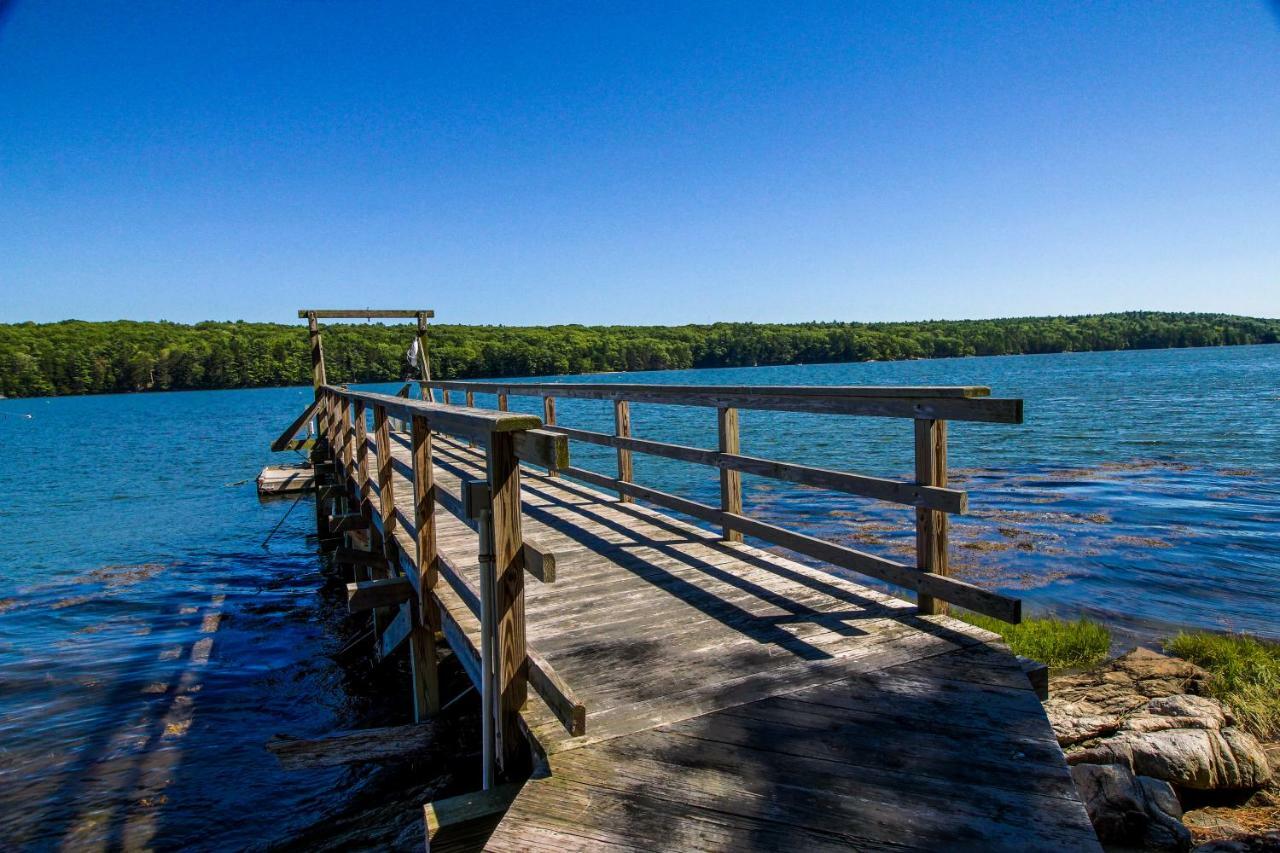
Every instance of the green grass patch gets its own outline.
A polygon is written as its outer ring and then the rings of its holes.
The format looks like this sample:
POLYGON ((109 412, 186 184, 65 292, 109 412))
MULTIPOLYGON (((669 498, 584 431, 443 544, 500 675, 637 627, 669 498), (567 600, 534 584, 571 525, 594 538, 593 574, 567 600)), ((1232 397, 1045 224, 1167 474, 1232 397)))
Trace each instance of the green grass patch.
POLYGON ((955 615, 964 621, 1000 635, 1015 654, 1026 656, 1055 668, 1081 668, 1090 666, 1108 659, 1111 645, 1110 631, 1100 623, 1083 618, 1071 621, 1054 618, 1029 618, 1015 625, 974 613, 960 612, 955 615))
POLYGON ((1256 736, 1268 740, 1280 738, 1280 644, 1238 634, 1223 635, 1206 632, 1181 632, 1165 644, 1166 652, 1201 666, 1212 674, 1207 686, 1212 696, 1230 707, 1241 725, 1256 736))

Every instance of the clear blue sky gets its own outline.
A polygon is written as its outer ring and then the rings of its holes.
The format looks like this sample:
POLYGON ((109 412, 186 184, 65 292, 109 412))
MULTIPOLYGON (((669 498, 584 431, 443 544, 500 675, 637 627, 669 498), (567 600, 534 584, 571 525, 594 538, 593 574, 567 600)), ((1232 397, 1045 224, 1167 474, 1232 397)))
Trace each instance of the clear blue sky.
POLYGON ((612 3, 491 5, 370 2, 72 2, 15 0, 0 26, 0 321, 88 318, 293 320, 297 307, 434 307, 440 321, 475 323, 647 323, 954 318, 1150 309, 1223 311, 1280 317, 1280 26, 1267 2, 754 3, 612 3))

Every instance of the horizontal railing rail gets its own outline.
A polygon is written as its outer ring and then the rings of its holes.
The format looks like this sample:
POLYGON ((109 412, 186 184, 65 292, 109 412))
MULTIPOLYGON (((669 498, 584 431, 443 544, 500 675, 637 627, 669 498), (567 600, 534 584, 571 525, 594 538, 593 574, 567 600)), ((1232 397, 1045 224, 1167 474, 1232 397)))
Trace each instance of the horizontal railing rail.
POLYGON ((679 386, 597 383, 507 383, 456 381, 429 381, 418 384, 434 389, 498 395, 499 401, 508 396, 527 396, 610 400, 673 405, 891 417, 943 419, 1017 424, 1023 421, 1023 405, 1021 399, 991 398, 989 387, 982 386, 679 386))
POLYGON ((884 386, 670 386, 600 383, 527 383, 431 381, 418 384, 442 392, 445 405, 451 405, 451 392, 465 394, 467 406, 473 406, 476 394, 497 394, 499 411, 507 411, 510 396, 542 397, 546 432, 617 450, 617 476, 570 466, 546 466, 549 470, 616 493, 622 501, 642 500, 720 527, 728 541, 741 541, 743 535, 916 592, 922 614, 946 613, 945 601, 1016 624, 1021 618, 1021 601, 949 576, 947 515, 967 512, 967 493, 947 486, 946 423, 948 419, 984 422, 1021 423, 1024 407, 1020 399, 991 398, 987 386, 888 387, 884 386), (746 455, 740 451, 739 414, 740 409, 803 412, 814 414, 911 418, 915 426, 915 481, 902 481, 746 455), (742 500, 742 473, 914 507, 916 514, 916 566, 910 565, 781 527, 746 515, 742 500), (719 448, 709 449, 633 437, 629 404, 635 402, 716 408, 718 417, 719 448), (721 490, 719 507, 635 483, 632 452, 718 468, 721 490), (564 426, 556 422, 556 400, 561 397, 613 401, 615 432, 608 433, 564 426))

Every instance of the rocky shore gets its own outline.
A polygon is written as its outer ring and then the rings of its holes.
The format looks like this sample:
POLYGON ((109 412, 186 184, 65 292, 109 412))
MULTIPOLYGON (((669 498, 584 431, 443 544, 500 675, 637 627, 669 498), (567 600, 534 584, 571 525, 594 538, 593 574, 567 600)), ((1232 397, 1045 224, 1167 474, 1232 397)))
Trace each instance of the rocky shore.
POLYGON ((1094 670, 1051 677, 1046 709, 1099 837, 1108 847, 1212 853, 1280 851, 1280 744, 1264 744, 1239 725, 1230 709, 1207 694, 1208 672, 1189 662, 1138 648, 1094 670))

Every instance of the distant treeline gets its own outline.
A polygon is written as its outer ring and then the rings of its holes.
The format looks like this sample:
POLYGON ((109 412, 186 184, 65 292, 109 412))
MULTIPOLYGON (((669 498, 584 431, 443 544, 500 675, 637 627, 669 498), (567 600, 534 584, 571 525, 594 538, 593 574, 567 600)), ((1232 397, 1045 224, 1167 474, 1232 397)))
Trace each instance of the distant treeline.
MULTIPOLYGON (((583 326, 523 327, 432 325, 429 341, 435 378, 463 378, 808 363, 1274 343, 1280 341, 1280 320, 1209 314, 1132 312, 1084 316, 892 323, 717 324, 676 326, 583 326)), ((0 392, 9 397, 159 390, 237 388, 310 383, 310 363, 305 326, 238 322, 209 322, 187 325, 164 322, 69 322, 0 325, 0 392)), ((393 380, 405 376, 412 325, 342 325, 325 326, 324 347, 331 382, 393 380)))

